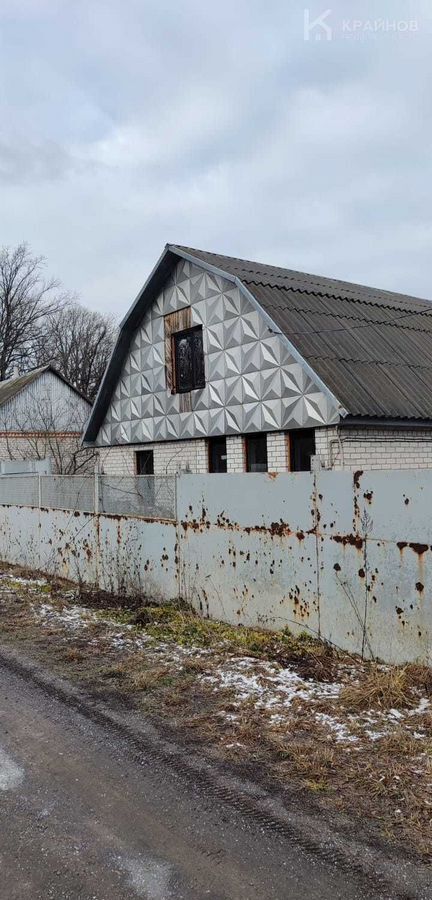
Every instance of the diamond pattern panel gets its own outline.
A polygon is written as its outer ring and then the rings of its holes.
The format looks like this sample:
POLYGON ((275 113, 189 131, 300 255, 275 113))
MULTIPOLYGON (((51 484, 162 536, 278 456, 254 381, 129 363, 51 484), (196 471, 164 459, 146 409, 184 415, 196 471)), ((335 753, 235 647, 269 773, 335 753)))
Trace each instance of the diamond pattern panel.
POLYGON ((108 411, 97 438, 100 445, 171 440, 254 431, 271 431, 328 424, 336 420, 336 410, 305 369, 292 355, 281 337, 271 332, 265 319, 239 289, 223 278, 209 273, 187 261, 180 261, 161 293, 135 333, 108 411), (191 393, 192 412, 182 412, 179 397, 166 389, 164 334, 164 316, 190 305, 193 324, 202 324, 206 362, 206 388, 191 393))

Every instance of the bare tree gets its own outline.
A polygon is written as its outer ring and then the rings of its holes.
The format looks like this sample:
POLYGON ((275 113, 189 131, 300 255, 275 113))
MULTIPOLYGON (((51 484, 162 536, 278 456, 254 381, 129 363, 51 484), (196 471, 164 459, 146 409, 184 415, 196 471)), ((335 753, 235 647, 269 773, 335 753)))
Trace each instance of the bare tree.
POLYGON ((88 408, 79 404, 72 404, 70 398, 53 393, 49 388, 43 391, 30 388, 25 397, 17 405, 7 404, 0 412, 0 428, 9 459, 50 459, 54 474, 83 474, 95 471, 96 451, 81 447, 81 437, 88 415, 88 408))
POLYGON ((65 298, 58 295, 59 284, 56 280, 43 278, 43 268, 45 261, 43 257, 33 257, 26 243, 22 243, 14 249, 6 247, 0 250, 0 380, 7 378, 15 367, 23 370, 33 363, 35 350, 38 344, 43 322, 60 310, 65 298))
POLYGON ((58 311, 51 315, 45 324, 38 356, 38 364, 50 362, 63 374, 65 378, 90 400, 94 400, 101 380, 109 360, 114 344, 116 333, 114 322, 111 318, 98 312, 87 309, 75 301, 69 301, 58 311))

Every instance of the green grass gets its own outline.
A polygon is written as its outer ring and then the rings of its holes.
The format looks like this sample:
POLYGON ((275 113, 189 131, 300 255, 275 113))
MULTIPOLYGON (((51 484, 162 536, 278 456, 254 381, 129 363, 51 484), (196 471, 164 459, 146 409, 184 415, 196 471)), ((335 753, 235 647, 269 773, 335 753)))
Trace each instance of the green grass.
POLYGON ((279 632, 273 632, 242 626, 235 626, 201 617, 185 605, 174 602, 167 604, 143 607, 137 610, 122 608, 98 610, 96 615, 120 624, 134 625, 138 633, 143 632, 159 641, 170 642, 185 646, 195 646, 204 648, 223 647, 234 652, 240 652, 263 658, 274 658, 282 654, 301 659, 309 655, 323 656, 330 652, 326 646, 305 633, 295 636, 287 629, 279 632))

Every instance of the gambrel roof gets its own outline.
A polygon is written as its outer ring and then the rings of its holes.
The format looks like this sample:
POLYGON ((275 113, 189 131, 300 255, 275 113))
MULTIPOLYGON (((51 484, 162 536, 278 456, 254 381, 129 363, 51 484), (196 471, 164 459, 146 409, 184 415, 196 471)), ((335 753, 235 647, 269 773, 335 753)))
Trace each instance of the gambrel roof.
POLYGON ((324 386, 338 400, 346 421, 409 420, 432 421, 432 303, 427 300, 273 266, 176 245, 168 245, 122 324, 119 337, 95 404, 85 437, 89 443, 95 440, 109 403, 133 334, 143 315, 180 259, 187 259, 236 283, 260 308, 274 327, 274 331, 283 335, 324 386))

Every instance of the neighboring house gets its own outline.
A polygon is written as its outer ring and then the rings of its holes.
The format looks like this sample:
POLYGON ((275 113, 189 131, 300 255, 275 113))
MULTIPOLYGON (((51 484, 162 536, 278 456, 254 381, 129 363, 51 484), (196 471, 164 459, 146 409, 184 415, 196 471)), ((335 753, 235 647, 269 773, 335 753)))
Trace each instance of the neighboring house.
POLYGON ((0 383, 0 472, 51 471, 55 473, 73 474, 88 469, 93 454, 82 450, 80 445, 82 433, 91 411, 91 404, 49 364, 19 376, 10 378, 0 383))
POLYGON ((84 438, 86 444, 99 446, 103 471, 110 473, 171 472, 181 468, 196 472, 220 472, 309 470, 312 463, 330 468, 395 468, 432 467, 432 305, 429 301, 169 244, 165 250, 121 326, 119 337, 100 389, 84 438))

